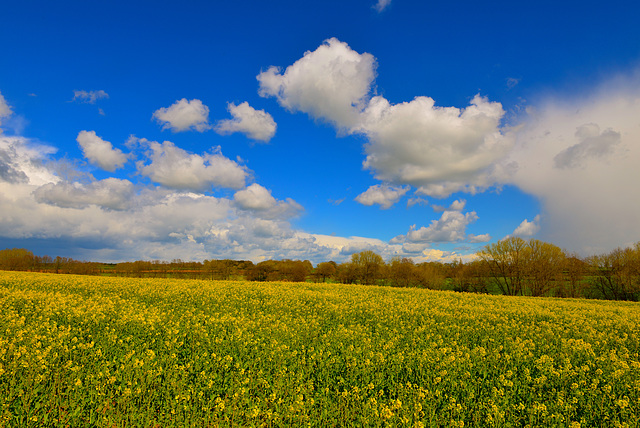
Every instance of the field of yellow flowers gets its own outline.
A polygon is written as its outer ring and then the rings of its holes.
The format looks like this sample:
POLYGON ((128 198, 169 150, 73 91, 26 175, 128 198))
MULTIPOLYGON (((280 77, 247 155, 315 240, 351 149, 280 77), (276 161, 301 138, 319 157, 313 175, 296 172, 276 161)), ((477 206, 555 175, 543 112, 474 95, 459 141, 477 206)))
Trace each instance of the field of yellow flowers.
POLYGON ((634 303, 477 295, 415 289, 295 283, 261 283, 115 278, 11 272, 0 272, 0 426, 17 427, 41 426, 100 427, 333 426, 498 427, 547 426, 552 427, 637 426, 640 415, 640 305, 634 303))

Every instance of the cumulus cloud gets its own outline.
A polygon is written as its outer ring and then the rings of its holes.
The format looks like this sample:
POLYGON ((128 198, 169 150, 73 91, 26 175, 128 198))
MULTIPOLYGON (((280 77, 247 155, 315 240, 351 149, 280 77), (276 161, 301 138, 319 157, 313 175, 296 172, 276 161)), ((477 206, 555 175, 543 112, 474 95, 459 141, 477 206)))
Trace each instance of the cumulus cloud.
POLYGON ((198 99, 188 100, 184 98, 177 101, 169 107, 159 109, 154 112, 152 118, 162 125, 162 130, 169 129, 175 132, 186 131, 192 129, 201 132, 211 129, 208 120, 209 108, 198 99))
POLYGON ((376 11, 381 12, 389 6, 392 0, 378 0, 376 4, 373 6, 376 11))
POLYGON ((598 253, 637 241, 640 236, 640 189, 637 184, 640 180, 640 171, 637 161, 640 157, 640 86, 638 78, 621 78, 604 83, 583 98, 561 101, 550 99, 537 105, 522 122, 522 127, 518 132, 516 147, 505 161, 512 166, 504 181, 516 185, 525 192, 535 196, 541 201, 543 214, 540 227, 539 237, 562 247, 588 254, 598 253))
POLYGON ((531 222, 526 219, 522 221, 518 227, 514 231, 510 236, 526 237, 530 237, 536 234, 540 229, 540 224, 539 226, 540 219, 540 215, 537 215, 531 222))
POLYGON ((251 210, 267 210, 274 207, 277 203, 276 199, 272 196, 270 191, 257 183, 254 183, 246 188, 235 193, 233 199, 237 206, 242 209, 251 210))
POLYGON ((189 153, 168 140, 161 143, 140 138, 139 143, 148 148, 147 155, 150 161, 147 165, 143 160, 137 163, 138 172, 154 181, 170 188, 185 190, 206 191, 213 187, 237 189, 244 187, 248 172, 244 167, 222 155, 217 147, 213 152, 202 155, 189 153))
POLYGON ((391 243, 429 243, 458 242, 466 239, 466 227, 471 223, 476 221, 479 218, 475 212, 471 212, 464 214, 458 211, 444 211, 439 220, 432 220, 431 224, 427 227, 413 228, 405 235, 401 235, 394 238, 391 243))
POLYGON ((266 142, 270 141, 275 134, 276 130, 276 124, 271 115, 262 110, 256 110, 247 103, 249 102, 244 102, 236 106, 233 102, 228 104, 228 110, 234 118, 232 119, 219 121, 215 127, 215 131, 222 135, 226 135, 238 132, 242 133, 254 140, 266 142))
POLYGON ((472 191, 477 187, 485 187, 494 183, 491 177, 492 165, 507 154, 513 142, 509 135, 501 133, 499 126, 504 113, 500 103, 490 102, 485 97, 475 96, 468 107, 461 110, 454 107, 437 107, 434 100, 428 97, 419 97, 410 102, 392 105, 383 97, 374 97, 367 108, 361 129, 370 138, 365 147, 367 155, 363 165, 372 171, 378 179, 395 184, 410 184, 421 188, 421 193, 431 196, 446 196, 455 191, 465 190, 472 191))
POLYGON ((103 139, 96 135, 95 131, 84 131, 79 132, 76 140, 79 144, 85 157, 93 164, 107 171, 112 172, 122 167, 129 157, 118 149, 114 148, 110 142, 103 139))
POLYGON ((84 184, 77 182, 67 182, 49 183, 39 187, 33 192, 36 202, 45 203, 64 208, 84 208, 90 205, 95 205, 106 209, 117 210, 123 210, 129 207, 131 199, 134 195, 134 187, 131 181, 114 178, 109 178, 92 182, 88 184, 84 184))
POLYGON ((399 201, 402 196, 407 193, 410 187, 393 187, 385 184, 381 185, 372 185, 368 190, 357 196, 355 200, 363 205, 370 206, 377 204, 383 209, 387 209, 399 201))
POLYGON ((254 212, 258 216, 262 218, 288 218, 297 215, 303 211, 303 207, 289 197, 284 201, 278 201, 271 195, 271 191, 256 183, 253 183, 245 189, 239 191, 234 194, 233 201, 234 206, 241 210, 246 210, 254 212))
POLYGON ((281 105, 289 110, 307 112, 311 117, 328 121, 341 131, 366 135, 368 142, 365 146, 366 158, 362 164, 381 181, 394 185, 414 185, 422 195, 445 197, 456 191, 476 192, 494 184, 493 166, 506 155, 513 146, 513 134, 501 128, 501 121, 505 113, 501 105, 477 94, 466 108, 436 106, 432 98, 421 96, 409 102, 392 104, 382 96, 375 96, 373 86, 377 60, 368 53, 360 54, 333 37, 283 71, 273 66, 258 76, 261 96, 275 96, 281 105))
POLYGON ((375 75, 376 62, 371 54, 360 54, 354 51, 346 44, 332 37, 326 41, 313 52, 306 52, 303 57, 283 71, 276 67, 271 67, 257 76, 260 96, 275 96, 279 103, 288 110, 304 112, 314 118, 326 120, 339 128, 352 128, 359 123, 361 110, 365 107, 375 75))
POLYGON ((109 96, 104 90, 90 91, 78 90, 74 90, 74 96, 72 101, 91 104, 95 104, 98 100, 103 99, 109 98, 109 96))

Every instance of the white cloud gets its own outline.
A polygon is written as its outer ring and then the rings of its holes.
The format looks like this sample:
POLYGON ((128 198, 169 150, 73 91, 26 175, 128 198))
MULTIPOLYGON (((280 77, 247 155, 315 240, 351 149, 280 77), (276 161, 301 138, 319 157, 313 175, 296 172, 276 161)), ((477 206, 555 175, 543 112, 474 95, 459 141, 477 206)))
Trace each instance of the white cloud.
POLYGON ((357 125, 360 119, 360 114, 368 99, 371 85, 375 78, 375 58, 369 54, 359 54, 351 49, 347 44, 331 37, 313 52, 306 52, 303 57, 290 66, 283 72, 276 67, 271 67, 257 76, 260 96, 275 96, 281 105, 291 111, 301 111, 315 118, 327 120, 340 129, 344 128, 349 129, 357 125))
MULTIPOLYGON (((109 261, 163 259, 201 260, 215 258, 249 259, 255 262, 267 259, 308 259, 315 263, 328 260, 347 261, 353 252, 371 249, 382 255, 387 260, 394 256, 410 257, 417 262, 432 260, 449 261, 460 258, 460 254, 428 248, 424 245, 397 245, 370 238, 315 235, 293 230, 289 220, 303 209, 291 199, 277 200, 263 187, 256 184, 247 187, 254 190, 253 201, 248 194, 232 199, 150 186, 135 190, 130 182, 113 178, 85 183, 63 181, 55 173, 56 163, 46 159, 56 150, 52 147, 37 146, 23 138, 0 138, 4 165, 11 165, 13 181, 0 179, 0 236, 7 240, 18 239, 26 246, 33 240, 46 243, 49 254, 92 260, 109 261)), ((141 140, 139 145, 131 145, 132 149, 149 147, 150 143, 141 140)))
POLYGON ((385 184, 381 185, 380 184, 372 186, 366 191, 356 197, 355 200, 360 203, 367 206, 371 206, 374 204, 378 204, 383 209, 387 209, 399 201, 402 196, 407 193, 410 187, 393 187, 385 184))
POLYGON ((418 254, 424 252, 426 248, 427 249, 429 244, 425 243, 418 243, 404 242, 402 245, 402 249, 405 253, 412 254, 418 254))
POLYGON ((239 131, 254 140, 268 142, 275 135, 276 129, 276 124, 271 115, 262 110, 256 110, 247 103, 249 102, 244 102, 236 106, 233 102, 228 104, 228 109, 234 119, 219 121, 215 127, 215 131, 223 135, 231 134, 239 131))
POLYGON ((243 188, 248 174, 246 168, 224 156, 220 153, 218 148, 211 153, 206 153, 202 155, 192 154, 176 146, 168 140, 161 143, 140 139, 140 144, 148 148, 147 155, 152 163, 146 164, 142 161, 137 162, 138 172, 154 181, 170 188, 185 190, 204 191, 210 190, 212 186, 235 189, 243 188))
POLYGON ((36 202, 45 203, 64 208, 84 208, 90 205, 95 205, 103 208, 115 210, 123 210, 129 207, 130 202, 134 195, 134 186, 130 181, 113 178, 109 178, 102 180, 84 184, 78 182, 68 183, 70 182, 49 183, 39 187, 33 192, 36 202))
POLYGON ((256 183, 253 183, 245 189, 239 191, 234 194, 233 201, 234 206, 241 210, 246 210, 251 211, 258 217, 270 219, 277 218, 289 218, 297 215, 304 210, 302 206, 289 197, 284 201, 278 201, 271 195, 271 191, 256 183))
POLYGON ((466 239, 466 227, 471 223, 477 220, 478 216, 475 212, 471 212, 464 214, 458 211, 444 211, 439 220, 432 220, 431 224, 427 227, 422 227, 418 229, 413 228, 408 232, 406 236, 401 236, 394 238, 394 242, 423 243, 456 242, 466 239))
POLYGON ((466 200, 456 200, 454 201, 453 201, 449 208, 449 210, 456 211, 461 211, 465 208, 466 204, 466 200))
MULTIPOLYGON (((254 184, 236 193, 236 198, 216 197, 190 191, 177 191, 162 187, 135 186, 127 180, 112 178, 96 181, 67 181, 59 177, 68 175, 55 170, 62 165, 50 158, 56 148, 36 144, 22 137, 0 137, 0 171, 8 172, 0 178, 0 237, 7 240, 17 239, 26 247, 33 240, 46 243, 48 254, 92 260, 109 261, 164 259, 201 260, 215 258, 249 259, 255 261, 288 258, 317 262, 330 260, 347 261, 352 253, 370 248, 388 260, 394 256, 410 257, 417 261, 458 259, 459 254, 426 248, 420 252, 406 252, 401 246, 370 238, 313 235, 291 229, 290 219, 302 212, 302 207, 291 199, 278 200, 264 187, 254 184)), ((152 159, 154 154, 176 160, 175 168, 181 169, 181 164, 186 158, 188 171, 194 162, 192 156, 167 142, 161 144, 132 138, 128 145, 132 151, 148 149, 152 159)), ((206 156, 201 156, 195 164, 206 162, 206 156)), ((201 180, 195 178, 191 184, 199 184, 201 180)))
POLYGON ((475 96, 468 107, 461 110, 454 107, 436 107, 433 98, 419 97, 410 102, 392 105, 383 97, 373 97, 366 111, 361 129, 370 139, 365 148, 367 156, 363 166, 373 171, 378 179, 395 184, 410 184, 420 188, 421 193, 431 196, 446 196, 454 191, 466 190, 471 191, 494 184, 491 177, 492 165, 507 154, 512 145, 512 139, 499 128, 504 112, 500 103, 490 102, 486 98, 475 96))
POLYGON ((22 137, 7 137, 0 135, 0 183, 2 181, 13 184, 25 184, 40 185, 52 182, 57 182, 60 180, 57 175, 43 164, 48 155, 55 153, 56 149, 50 146, 36 144, 22 137))
POLYGON ((378 0, 376 4, 373 6, 376 11, 381 12, 389 6, 392 0, 378 0))
MULTIPOLYGON (((6 101, 1 92, 0 93, 0 127, 2 124, 2 119, 11 116, 12 112, 12 111, 9 105, 6 101)), ((0 134, 2 134, 2 129, 0 129, 0 134)))
POLYGON ((530 237, 536 234, 540 229, 540 224, 539 226, 540 219, 540 215, 537 215, 530 223, 527 219, 523 220, 510 236, 526 237, 530 237))
POLYGON ((191 129, 201 132, 208 130, 210 126, 208 122, 209 108, 198 99, 188 100, 185 98, 177 101, 169 107, 159 109, 154 112, 152 117, 162 124, 162 130, 170 129, 174 132, 185 131, 191 129))
POLYGON ((93 164, 107 171, 112 172, 122 167, 129 157, 118 149, 114 149, 111 143, 102 139, 96 135, 95 131, 83 131, 79 132, 78 136, 76 140, 82 149, 84 156, 93 164))
POLYGON ((541 201, 543 215, 538 236, 564 248, 588 254, 599 253, 640 240, 640 186, 640 170, 638 164, 640 150, 640 78, 616 78, 603 84, 582 98, 562 101, 548 100, 531 109, 518 133, 516 146, 505 163, 512 165, 503 181, 516 185, 525 192, 535 196, 541 201))
POLYGON ((74 96, 72 101, 74 101, 91 104, 95 104, 98 100, 102 99, 109 98, 109 95, 103 90, 94 91, 74 90, 74 96))
POLYGON ((450 211, 463 211, 466 205, 466 200, 454 200, 450 205, 448 208, 438 205, 434 205, 432 206, 433 210, 437 212, 450 211))
POLYGON ((272 196, 270 191, 257 183, 254 183, 246 188, 235 193, 233 198, 235 203, 239 208, 249 210, 267 210, 274 207, 277 203, 276 199, 272 196))
POLYGON ((366 250, 371 250, 381 255, 385 259, 389 259, 395 255, 400 250, 400 246, 390 245, 380 239, 353 236, 349 237, 334 236, 317 234, 309 234, 298 232, 298 235, 307 237, 315 244, 328 250, 326 257, 323 261, 332 260, 339 262, 349 260, 351 255, 366 250))
POLYGON ((283 71, 273 67, 258 75, 261 96, 275 96, 281 105, 289 110, 306 112, 314 118, 327 120, 341 131, 363 134, 370 140, 365 146, 366 158, 362 166, 372 171, 378 180, 394 185, 412 185, 418 187, 419 194, 442 197, 458 191, 476 192, 494 184, 493 168, 495 163, 506 155, 513 145, 513 135, 501 129, 501 121, 505 113, 501 104, 476 95, 467 108, 437 107, 434 100, 428 97, 417 97, 412 101, 393 105, 382 96, 374 96, 373 83, 375 78, 376 60, 371 54, 358 54, 346 44, 333 37, 283 71))
POLYGON ((467 237, 467 242, 472 243, 481 243, 488 242, 492 239, 491 238, 490 234, 486 234, 476 235, 472 234, 468 234, 467 237))

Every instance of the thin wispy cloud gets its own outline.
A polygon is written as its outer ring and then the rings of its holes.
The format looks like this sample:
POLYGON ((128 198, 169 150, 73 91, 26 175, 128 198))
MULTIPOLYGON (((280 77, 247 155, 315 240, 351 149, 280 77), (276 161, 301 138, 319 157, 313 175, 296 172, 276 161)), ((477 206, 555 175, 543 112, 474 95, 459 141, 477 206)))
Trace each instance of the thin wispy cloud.
POLYGON ((92 91, 78 90, 73 90, 74 95, 71 101, 74 102, 93 104, 102 99, 108 99, 109 95, 103 90, 92 91))
POLYGON ((379 13, 386 9, 391 3, 392 0, 378 0, 376 4, 372 7, 379 13))

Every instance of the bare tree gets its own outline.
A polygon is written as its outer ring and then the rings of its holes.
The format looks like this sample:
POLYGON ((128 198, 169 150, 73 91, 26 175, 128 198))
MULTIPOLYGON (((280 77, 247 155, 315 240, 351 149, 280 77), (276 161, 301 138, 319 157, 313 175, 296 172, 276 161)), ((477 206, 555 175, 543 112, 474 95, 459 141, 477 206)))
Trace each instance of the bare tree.
POLYGON ((517 237, 511 237, 493 244, 489 244, 477 254, 480 260, 484 262, 488 269, 489 274, 492 280, 504 295, 521 295, 523 292, 523 287, 525 279, 528 253, 527 242, 521 238, 517 237))
POLYGON ((542 296, 546 294, 560 282, 563 270, 565 258, 564 252, 558 247, 552 244, 534 239, 530 239, 525 248, 527 249, 526 266, 527 281, 529 286, 529 290, 532 296, 542 296))

